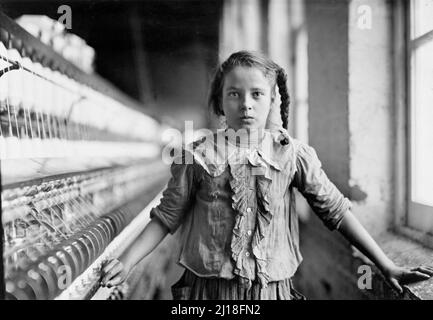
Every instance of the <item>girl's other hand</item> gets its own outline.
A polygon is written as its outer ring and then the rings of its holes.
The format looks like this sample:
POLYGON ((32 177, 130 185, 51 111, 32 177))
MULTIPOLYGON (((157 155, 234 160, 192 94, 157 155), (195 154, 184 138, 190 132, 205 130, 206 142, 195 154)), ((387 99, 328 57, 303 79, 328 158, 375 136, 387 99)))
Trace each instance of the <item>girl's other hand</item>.
POLYGON ((427 266, 418 266, 420 267, 410 269, 402 267, 396 266, 395 265, 388 270, 384 274, 386 278, 394 289, 396 289, 400 294, 403 293, 402 285, 410 284, 415 282, 427 280, 433 276, 433 267, 427 266))
POLYGON ((114 258, 103 262, 102 267, 102 274, 101 285, 105 287, 106 286, 109 288, 113 286, 117 286, 125 281, 128 275, 130 270, 118 259, 114 258))

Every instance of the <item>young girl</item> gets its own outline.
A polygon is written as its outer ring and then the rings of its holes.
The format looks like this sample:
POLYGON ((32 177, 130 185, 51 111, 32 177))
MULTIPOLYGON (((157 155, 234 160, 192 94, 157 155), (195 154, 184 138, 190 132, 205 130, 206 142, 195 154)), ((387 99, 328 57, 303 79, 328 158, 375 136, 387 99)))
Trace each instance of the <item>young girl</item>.
POLYGON ((356 247, 375 263, 395 290, 402 292, 401 284, 429 278, 433 273, 427 266, 410 270, 395 265, 382 251, 350 211, 351 204, 328 179, 313 148, 287 135, 289 100, 284 69, 260 54, 243 51, 232 54, 219 68, 213 80, 209 102, 216 115, 225 115, 228 128, 193 143, 183 150, 183 156, 171 165, 172 176, 158 206, 151 211, 151 221, 136 240, 121 257, 107 262, 103 268, 103 285, 114 286, 123 282, 132 268, 161 242, 169 231, 172 235, 182 224, 181 235, 182 243, 179 262, 185 269, 183 276, 172 288, 174 299, 296 299, 302 297, 293 289, 291 280, 302 260, 299 249, 298 226, 293 189, 298 188, 314 211, 330 230, 337 229, 356 247), (276 94, 277 86, 281 97, 280 111, 283 128, 276 130, 265 128, 276 94))

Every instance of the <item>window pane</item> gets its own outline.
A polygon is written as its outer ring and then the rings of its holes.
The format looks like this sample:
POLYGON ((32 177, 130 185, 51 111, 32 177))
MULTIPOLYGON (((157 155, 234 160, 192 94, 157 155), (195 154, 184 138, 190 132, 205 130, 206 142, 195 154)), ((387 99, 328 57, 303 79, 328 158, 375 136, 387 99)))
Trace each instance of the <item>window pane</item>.
POLYGON ((412 201, 427 205, 433 206, 433 58, 433 41, 418 48, 413 54, 412 67, 412 124, 411 128, 412 134, 412 139, 411 143, 412 147, 412 201))
POLYGON ((433 0, 412 0, 412 4, 413 8, 412 13, 412 39, 416 38, 428 32, 433 30, 433 0))

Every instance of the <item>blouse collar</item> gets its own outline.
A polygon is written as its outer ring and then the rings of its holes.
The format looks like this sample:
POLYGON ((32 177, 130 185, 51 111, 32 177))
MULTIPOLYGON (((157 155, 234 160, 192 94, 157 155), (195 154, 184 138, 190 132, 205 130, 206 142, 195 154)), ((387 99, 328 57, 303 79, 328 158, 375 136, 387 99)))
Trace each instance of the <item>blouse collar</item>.
POLYGON ((215 133, 204 137, 188 146, 194 157, 197 163, 201 165, 210 175, 215 176, 219 175, 224 171, 228 164, 239 163, 243 163, 240 161, 247 161, 252 164, 263 163, 280 171, 284 168, 287 161, 288 161, 287 152, 284 152, 283 148, 288 147, 280 144, 281 140, 289 136, 285 129, 269 130, 269 129, 264 130, 261 138, 249 144, 237 145, 228 142, 227 137, 226 130, 219 130, 215 133))

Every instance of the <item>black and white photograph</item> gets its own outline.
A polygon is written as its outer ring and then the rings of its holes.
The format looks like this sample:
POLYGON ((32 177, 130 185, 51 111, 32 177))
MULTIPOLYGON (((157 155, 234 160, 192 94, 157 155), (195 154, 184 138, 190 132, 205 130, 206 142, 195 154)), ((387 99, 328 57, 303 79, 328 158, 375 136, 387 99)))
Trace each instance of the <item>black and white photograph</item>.
POLYGON ((0 0, 0 179, 1 201, 0 230, 0 300, 151 300, 160 319, 266 319, 272 302, 289 309, 290 304, 306 307, 315 300, 433 300, 433 0, 41 0, 0 0))

